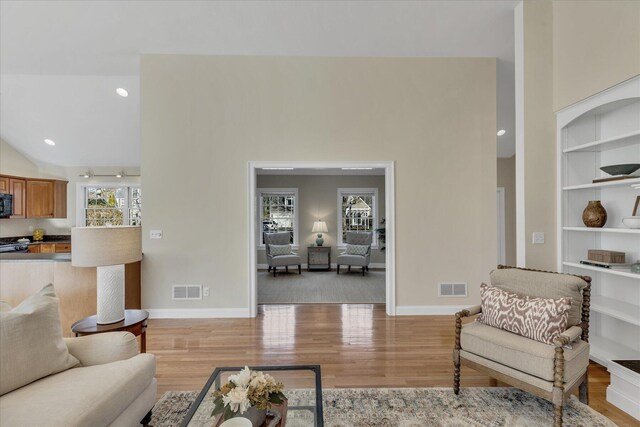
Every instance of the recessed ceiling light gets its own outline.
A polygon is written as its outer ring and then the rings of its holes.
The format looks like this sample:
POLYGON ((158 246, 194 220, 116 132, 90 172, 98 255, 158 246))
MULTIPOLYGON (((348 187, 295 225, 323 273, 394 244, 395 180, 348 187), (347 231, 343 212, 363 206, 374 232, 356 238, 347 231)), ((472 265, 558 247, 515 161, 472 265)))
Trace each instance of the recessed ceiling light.
POLYGON ((44 139, 44 142, 49 145, 51 146, 55 146, 55 142, 53 140, 49 139, 44 139))
POLYGON ((127 97, 128 95, 128 91, 126 89, 122 88, 117 88, 116 91, 117 94, 122 97, 127 97))
POLYGON ((502 129, 497 132, 497 136, 501 136, 505 134, 506 132, 506 130, 502 129))

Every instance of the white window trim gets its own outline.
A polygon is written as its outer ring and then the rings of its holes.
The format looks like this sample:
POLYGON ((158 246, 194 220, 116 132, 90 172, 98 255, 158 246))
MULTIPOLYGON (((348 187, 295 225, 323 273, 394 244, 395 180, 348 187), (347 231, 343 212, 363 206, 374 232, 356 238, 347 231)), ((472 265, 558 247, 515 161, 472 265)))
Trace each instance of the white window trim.
MULTIPOLYGON (((85 226, 86 222, 86 187, 115 187, 140 188, 142 184, 131 182, 84 182, 82 183, 77 183, 76 190, 76 222, 75 226, 82 227, 80 226, 85 226)), ((125 197, 127 207, 124 216, 128 226, 129 216, 129 199, 130 195, 128 190, 125 197)))
POLYGON ((295 202, 294 203, 294 240, 292 245, 292 249, 297 250, 299 249, 299 236, 298 232, 299 228, 299 205, 298 188, 256 188, 257 200, 256 205, 257 207, 255 224, 256 224, 257 249, 264 251, 266 248, 261 239, 262 233, 261 215, 262 211, 262 196, 264 193, 271 194, 293 194, 295 202))
POLYGON ((342 225, 342 193, 355 194, 374 194, 373 204, 372 208, 374 217, 372 246, 370 247, 373 249, 378 249, 378 240, 377 233, 374 231, 379 227, 378 206, 378 188, 338 188, 337 191, 337 238, 336 240, 338 249, 342 249, 346 248, 346 243, 342 241, 342 236, 343 232, 342 225))

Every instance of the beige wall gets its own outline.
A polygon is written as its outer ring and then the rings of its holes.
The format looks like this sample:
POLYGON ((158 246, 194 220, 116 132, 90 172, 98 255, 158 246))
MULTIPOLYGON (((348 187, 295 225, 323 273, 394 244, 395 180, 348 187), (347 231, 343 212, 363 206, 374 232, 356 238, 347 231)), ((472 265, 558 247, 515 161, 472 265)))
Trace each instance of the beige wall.
MULTIPOLYGON (((71 227, 76 225, 76 191, 78 183, 115 183, 119 182, 134 183, 140 183, 140 177, 128 177, 124 180, 120 180, 114 177, 94 177, 90 179, 86 179, 81 176, 87 169, 91 169, 93 173, 99 175, 113 174, 124 168, 120 167, 72 167, 66 168, 50 165, 40 165, 33 162, 6 142, 0 139, 0 174, 13 175, 34 178, 52 178, 65 180, 69 182, 67 189, 67 218, 59 219, 0 219, 0 237, 10 237, 31 235, 32 231, 28 227, 42 228, 46 234, 70 234, 71 227)), ((139 175, 140 168, 125 168, 126 173, 139 175)))
POLYGON ((516 189, 515 184, 515 156, 508 158, 497 158, 497 186, 505 188, 505 243, 506 265, 516 265, 516 202, 515 193, 516 189))
POLYGON ((556 270, 556 172, 555 162, 556 149, 555 132, 555 115, 553 110, 553 9, 551 1, 524 1, 523 6, 523 59, 522 72, 524 77, 522 106, 524 146, 523 150, 524 208, 524 224, 525 266, 531 268, 556 270), (545 244, 532 244, 532 232, 545 232, 545 244))
POLYGON ((557 269, 556 250, 556 124, 554 112, 624 81, 640 73, 640 1, 524 1, 524 128, 525 230, 524 241, 527 266, 532 268, 557 269), (542 245, 532 245, 532 234, 535 230, 545 232, 546 243, 542 245))
MULTIPOLYGON (((305 264, 307 259, 307 245, 315 244, 316 234, 311 232, 314 221, 320 219, 326 222, 329 232, 323 234, 324 245, 332 247, 331 259, 333 264, 340 251, 336 248, 338 219, 337 204, 337 188, 378 188, 377 206, 378 220, 385 217, 385 180, 383 176, 295 175, 258 175, 257 180, 257 188, 298 188, 299 230, 300 247, 297 252, 302 258, 305 264)), ((372 249, 371 263, 385 263, 385 253, 377 249, 372 249)), ((258 250, 258 264, 266 264, 265 250, 258 250)))
POLYGON ((142 162, 145 217, 143 224, 143 306, 147 308, 248 308, 248 273, 247 162, 253 160, 394 160, 396 164, 396 294, 398 305, 463 304, 479 301, 478 285, 496 263, 496 214, 495 59, 489 58, 373 58, 241 57, 143 55, 141 63, 142 119, 142 162), (171 284, 200 284, 211 287, 211 296, 200 301, 178 302, 171 300, 171 284), (468 281, 471 295, 465 299, 438 299, 436 283, 447 280, 468 281), (163 240, 149 240, 149 229, 163 229, 163 240))
POLYGON ((631 1, 564 1, 553 2, 553 41, 554 47, 553 64, 554 86, 554 111, 559 110, 639 74, 640 74, 640 1, 635 0, 631 1))

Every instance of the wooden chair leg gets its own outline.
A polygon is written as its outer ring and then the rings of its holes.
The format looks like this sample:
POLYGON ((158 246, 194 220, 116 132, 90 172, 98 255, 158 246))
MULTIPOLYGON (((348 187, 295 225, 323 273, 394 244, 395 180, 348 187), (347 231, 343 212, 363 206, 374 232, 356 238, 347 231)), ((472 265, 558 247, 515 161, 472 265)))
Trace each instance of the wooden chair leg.
POLYGON ((340 272, 340 265, 337 265, 337 273, 339 276, 340 272))
POLYGON ((348 268, 348 272, 351 272, 351 265, 349 265, 348 268))
POLYGON ((268 272, 270 272, 272 267, 270 266, 268 266, 268 272))
POLYGON ((276 277, 276 268, 274 265, 273 270, 273 277, 276 277))
POLYGON ((453 390, 454 388, 454 394, 458 395, 460 390, 460 364, 458 363, 454 363, 454 385, 453 390))
POLYGON ((301 275, 301 264, 298 265, 299 275, 301 275))
POLYGON ((363 265, 362 270, 362 276, 365 276, 365 268, 363 265))
POLYGON ((554 427, 562 427, 562 422, 563 416, 562 411, 563 413, 563 405, 558 405, 554 404, 554 427))
POLYGON ((586 376, 582 383, 579 386, 579 401, 584 404, 588 405, 589 404, 589 400, 588 379, 588 371, 586 375, 586 376))

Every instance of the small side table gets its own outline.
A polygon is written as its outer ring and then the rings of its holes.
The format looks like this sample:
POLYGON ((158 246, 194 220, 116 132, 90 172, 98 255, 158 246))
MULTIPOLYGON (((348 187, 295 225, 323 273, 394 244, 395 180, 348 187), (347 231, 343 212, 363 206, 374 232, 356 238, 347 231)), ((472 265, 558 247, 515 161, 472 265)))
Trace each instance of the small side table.
POLYGON ((74 323, 70 329, 74 332, 76 337, 100 333, 118 331, 125 331, 141 337, 141 353, 146 353, 146 338, 147 320, 149 316, 148 312, 144 310, 139 310, 127 309, 125 312, 125 319, 119 322, 108 324, 97 324, 97 315, 89 316, 74 323))
POLYGON ((307 248, 308 252, 308 271, 311 271, 312 267, 315 269, 316 266, 325 267, 327 271, 331 271, 331 246, 310 246, 307 248))

